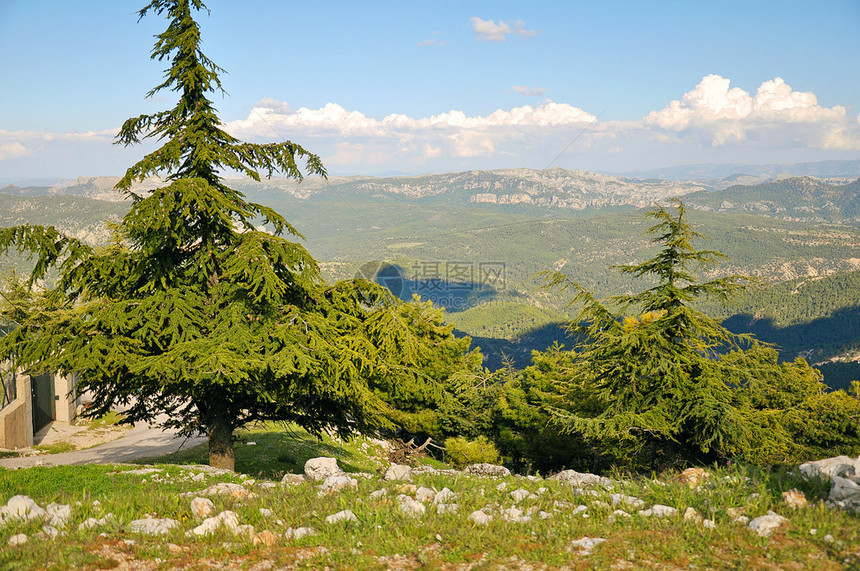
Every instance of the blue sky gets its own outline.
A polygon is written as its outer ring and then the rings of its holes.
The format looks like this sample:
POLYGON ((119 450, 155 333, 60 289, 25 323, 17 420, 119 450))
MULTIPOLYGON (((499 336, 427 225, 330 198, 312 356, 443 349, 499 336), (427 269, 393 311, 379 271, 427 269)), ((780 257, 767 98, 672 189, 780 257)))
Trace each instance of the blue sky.
MULTIPOLYGON (((258 142, 291 139, 320 154, 332 174, 424 173, 486 168, 561 167, 614 172, 707 162, 767 163, 860 158, 860 80, 854 59, 860 51, 860 2, 853 0, 810 2, 556 2, 305 2, 209 0, 211 14, 199 13, 205 53, 228 72, 222 79, 230 97, 213 96, 223 121, 235 135, 258 142)), ((0 91, 0 179, 118 175, 150 148, 121 149, 110 144, 123 119, 171 107, 174 94, 162 92, 149 101, 144 94, 159 82, 165 64, 148 59, 154 35, 164 29, 167 21, 152 14, 137 22, 136 12, 144 2, 108 1, 0 0, 0 53, 3 79, 0 91)))

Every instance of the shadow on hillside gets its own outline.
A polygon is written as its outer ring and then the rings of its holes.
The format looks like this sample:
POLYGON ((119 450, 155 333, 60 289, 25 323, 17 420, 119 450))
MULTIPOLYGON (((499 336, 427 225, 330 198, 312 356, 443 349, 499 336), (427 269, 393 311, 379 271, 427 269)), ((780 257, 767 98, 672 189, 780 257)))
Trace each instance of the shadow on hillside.
POLYGON ((407 279, 404 267, 380 261, 374 261, 363 264, 356 274, 356 277, 371 280, 385 287, 395 295, 405 301, 411 301, 413 295, 418 295, 424 301, 428 300, 438 307, 444 307, 448 313, 458 313, 496 299, 500 290, 504 289, 505 267, 503 263, 437 261, 416 263, 408 272, 412 277, 407 279))
MULTIPOLYGON (((574 341, 563 328, 561 323, 552 323, 531 330, 510 340, 497 338, 472 336, 472 348, 479 347, 484 357, 483 365, 491 371, 497 370, 505 365, 503 357, 507 357, 515 368, 521 369, 531 365, 532 350, 544 351, 556 342, 568 348, 573 347, 574 341)), ((455 329, 454 333, 460 338, 468 335, 463 332, 455 329)))
MULTIPOLYGON (((780 361, 792 361, 800 355, 812 364, 842 353, 851 347, 860 348, 860 306, 838 310, 828 317, 815 319, 807 323, 781 327, 776 326, 771 318, 758 319, 748 314, 738 314, 723 321, 723 325, 735 333, 753 333, 759 340, 775 344, 780 352, 780 361)), ((860 380, 860 362, 834 362, 815 366, 823 373, 826 384, 833 389, 844 389, 848 387, 851 380, 860 380)))

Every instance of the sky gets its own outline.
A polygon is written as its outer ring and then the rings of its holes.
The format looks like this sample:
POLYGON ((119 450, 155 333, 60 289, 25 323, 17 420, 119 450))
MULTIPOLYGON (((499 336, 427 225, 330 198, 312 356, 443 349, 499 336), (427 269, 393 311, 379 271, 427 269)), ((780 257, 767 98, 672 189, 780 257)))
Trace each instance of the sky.
MULTIPOLYGON (((330 175, 424 174, 478 169, 559 167, 617 173, 703 163, 769 164, 860 158, 860 77, 855 59, 860 52, 860 2, 853 0, 666 2, 610 1, 342 1, 208 0, 209 13, 198 13, 205 54, 228 72, 221 77, 228 95, 211 94, 227 131, 252 142, 293 141, 320 155, 330 175)), ((124 148, 111 143, 126 118, 171 108, 177 100, 172 92, 146 93, 160 82, 167 63, 149 59, 154 35, 164 30, 168 21, 152 13, 137 21, 144 0, 0 0, 0 182, 119 174, 154 148, 153 144, 124 148)))

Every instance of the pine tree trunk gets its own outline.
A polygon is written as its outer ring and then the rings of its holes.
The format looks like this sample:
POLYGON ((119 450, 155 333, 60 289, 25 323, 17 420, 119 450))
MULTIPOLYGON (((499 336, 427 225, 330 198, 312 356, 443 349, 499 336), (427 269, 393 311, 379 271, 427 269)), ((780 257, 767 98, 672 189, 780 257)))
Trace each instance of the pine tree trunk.
POLYGON ((233 442, 233 428, 226 414, 220 414, 216 413, 211 415, 209 421, 209 432, 208 436, 209 454, 209 462, 210 466, 218 468, 235 469, 235 460, 233 442))

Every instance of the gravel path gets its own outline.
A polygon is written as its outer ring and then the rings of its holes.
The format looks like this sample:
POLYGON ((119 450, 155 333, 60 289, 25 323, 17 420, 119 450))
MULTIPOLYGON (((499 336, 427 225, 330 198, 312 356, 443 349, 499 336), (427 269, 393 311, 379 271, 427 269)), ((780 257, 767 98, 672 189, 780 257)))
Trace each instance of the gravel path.
POLYGON ((175 430, 163 430, 145 423, 139 423, 123 437, 92 448, 64 453, 0 459, 0 468, 13 469, 39 466, 97 464, 132 462, 139 459, 168 454, 206 442, 206 437, 187 438, 178 436, 175 430))

